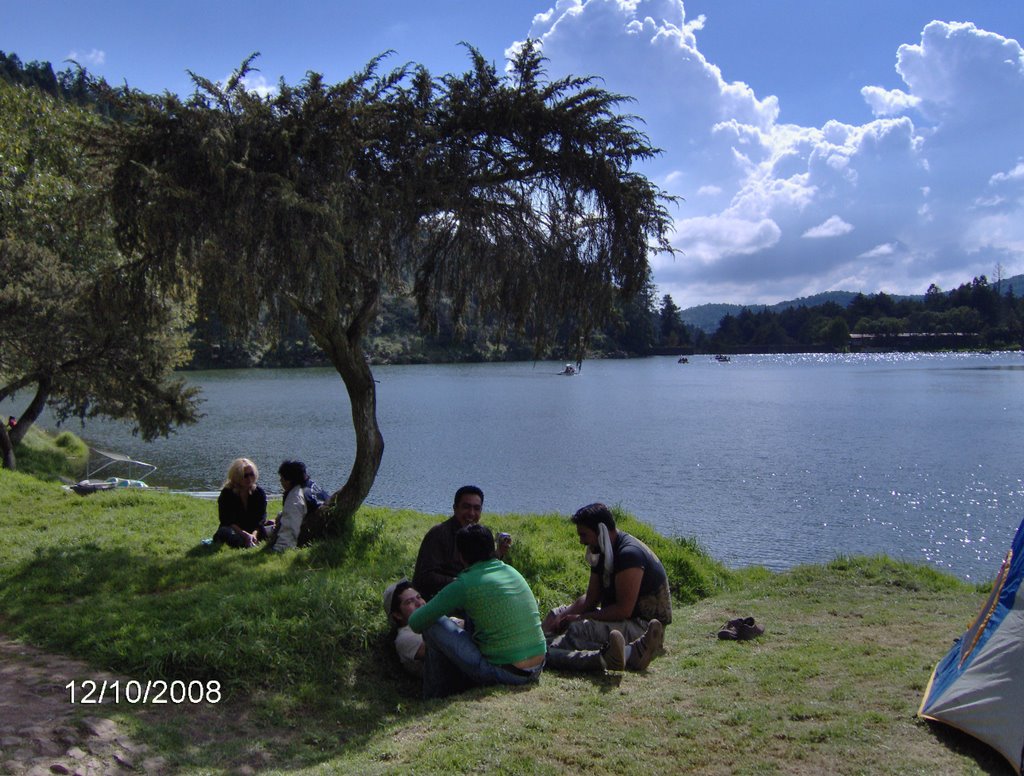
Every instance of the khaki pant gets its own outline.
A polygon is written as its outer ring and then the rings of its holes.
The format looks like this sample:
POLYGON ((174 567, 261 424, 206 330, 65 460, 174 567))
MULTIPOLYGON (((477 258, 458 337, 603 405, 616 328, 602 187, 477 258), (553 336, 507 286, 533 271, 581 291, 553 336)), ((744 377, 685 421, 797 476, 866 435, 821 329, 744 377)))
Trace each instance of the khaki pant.
MULTIPOLYGON (((627 644, 642 636, 647 628, 647 620, 632 619, 621 621, 577 620, 569 625, 565 632, 557 635, 548 642, 548 666, 556 669, 582 671, 599 671, 604 669, 602 651, 607 644, 610 632, 616 630, 621 632, 627 644)), ((563 606, 551 611, 557 616, 569 606, 563 606)))

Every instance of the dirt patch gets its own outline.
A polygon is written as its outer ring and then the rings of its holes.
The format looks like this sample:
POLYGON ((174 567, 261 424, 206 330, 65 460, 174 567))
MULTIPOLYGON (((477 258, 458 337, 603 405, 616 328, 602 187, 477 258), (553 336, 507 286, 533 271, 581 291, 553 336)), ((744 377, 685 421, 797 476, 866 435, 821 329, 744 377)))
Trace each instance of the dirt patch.
MULTIPOLYGON (((120 708, 108 698, 102 703, 81 704, 84 681, 118 683, 125 688, 128 678, 97 670, 84 662, 27 646, 0 634, 0 773, 13 775, 76 774, 83 776, 118 776, 129 774, 170 774, 175 768, 146 744, 133 739, 112 717, 125 710, 123 696, 120 708), (76 703, 72 705, 70 684, 76 684, 76 703)), ((214 703, 155 706, 136 705, 127 710, 144 723, 172 722, 193 746, 218 760, 217 766, 238 774, 255 773, 268 764, 265 751, 235 751, 236 762, 225 762, 217 755, 222 751, 218 743, 244 734, 249 722, 243 704, 214 703)))
POLYGON ((100 704, 85 707, 72 705, 67 684, 88 678, 99 681, 123 679, 114 675, 96 671, 84 663, 61 656, 53 655, 0 636, 0 772, 14 774, 90 774, 168 773, 167 765, 161 758, 150 753, 147 747, 128 738, 116 723, 102 714, 110 705, 100 704), (93 714, 82 713, 86 707, 93 714))

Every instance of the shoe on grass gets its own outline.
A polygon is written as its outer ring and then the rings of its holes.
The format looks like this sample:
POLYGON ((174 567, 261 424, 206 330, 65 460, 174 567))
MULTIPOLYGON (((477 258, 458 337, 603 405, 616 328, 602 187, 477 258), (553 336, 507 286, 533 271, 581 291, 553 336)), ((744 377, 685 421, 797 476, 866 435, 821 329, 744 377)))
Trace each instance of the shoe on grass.
POLYGON ((764 627, 756 623, 753 617, 747 617, 740 621, 736 626, 737 638, 740 640, 749 640, 758 637, 764 633, 764 627))
POLYGON ((664 627, 658 619, 653 619, 649 622, 646 633, 631 643, 631 651, 627 666, 629 669, 639 671, 645 670, 656 654, 661 651, 664 635, 664 627))
POLYGON ((625 648, 625 641, 621 631, 613 630, 609 633, 608 643, 601 654, 607 671, 623 671, 626 669, 625 648))

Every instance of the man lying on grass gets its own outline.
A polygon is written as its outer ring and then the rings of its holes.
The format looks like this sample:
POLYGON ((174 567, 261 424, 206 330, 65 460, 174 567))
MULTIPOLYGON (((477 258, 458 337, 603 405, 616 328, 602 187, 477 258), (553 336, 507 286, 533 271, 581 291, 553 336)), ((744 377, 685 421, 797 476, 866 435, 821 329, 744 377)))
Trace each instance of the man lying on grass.
POLYGON ((409 614, 409 625, 414 632, 422 634, 427 647, 425 655, 423 693, 425 698, 443 697, 471 686, 499 684, 520 685, 539 679, 545 661, 546 645, 536 600, 526 581, 518 571, 496 558, 493 533, 485 526, 473 523, 456 532, 456 548, 465 566, 463 571, 428 602, 409 614), (459 611, 465 613, 465 629, 460 628, 446 616, 459 611))
POLYGON ((587 547, 587 559, 592 568, 587 592, 573 603, 553 609, 544 620, 544 631, 551 639, 547 658, 551 667, 572 670, 644 670, 661 648, 663 640, 663 626, 671 622, 671 604, 666 572, 660 560, 643 542, 624 532, 617 531, 614 516, 605 504, 593 503, 580 509, 572 517, 581 544, 587 547))
MULTIPOLYGON (((403 669, 415 677, 422 678, 426 647, 422 635, 412 631, 408 624, 410 615, 425 604, 425 600, 406 578, 387 586, 383 598, 385 611, 394 629, 392 640, 403 669)), ((465 627, 462 619, 452 618, 457 627, 465 627)))

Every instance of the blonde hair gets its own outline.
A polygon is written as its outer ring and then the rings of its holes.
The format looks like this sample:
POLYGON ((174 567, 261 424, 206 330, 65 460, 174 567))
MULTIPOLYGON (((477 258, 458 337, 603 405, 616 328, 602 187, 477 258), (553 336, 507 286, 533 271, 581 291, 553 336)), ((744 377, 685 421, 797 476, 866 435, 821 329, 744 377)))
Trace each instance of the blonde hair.
POLYGON ((227 477, 221 488, 229 488, 236 492, 242 492, 245 486, 244 475, 244 471, 247 467, 251 468, 255 476, 257 482, 259 478, 259 472, 255 463, 247 458, 237 458, 230 465, 227 473, 227 477))

